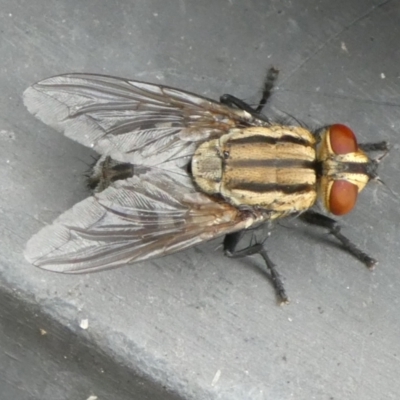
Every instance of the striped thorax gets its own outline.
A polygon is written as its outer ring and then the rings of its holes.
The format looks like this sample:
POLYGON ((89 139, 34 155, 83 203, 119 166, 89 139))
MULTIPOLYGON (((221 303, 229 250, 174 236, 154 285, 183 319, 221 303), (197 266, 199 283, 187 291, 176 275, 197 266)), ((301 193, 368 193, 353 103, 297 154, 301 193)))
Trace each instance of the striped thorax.
POLYGON ((350 129, 343 125, 333 125, 315 134, 302 127, 273 125, 265 127, 253 127, 241 129, 234 129, 219 138, 202 143, 197 149, 192 159, 192 172, 195 182, 202 191, 210 195, 220 195, 231 204, 240 207, 255 207, 271 211, 271 217, 276 218, 293 213, 305 211, 314 205, 319 196, 327 210, 338 215, 348 213, 355 204, 358 192, 362 190, 371 177, 368 173, 369 157, 359 149, 354 135, 350 129))

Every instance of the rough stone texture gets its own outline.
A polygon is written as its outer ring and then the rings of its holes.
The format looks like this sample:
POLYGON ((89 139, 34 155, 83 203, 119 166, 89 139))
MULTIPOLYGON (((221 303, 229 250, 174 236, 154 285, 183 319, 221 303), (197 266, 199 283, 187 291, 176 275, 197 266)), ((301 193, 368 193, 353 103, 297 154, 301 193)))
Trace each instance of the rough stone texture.
POLYGON ((399 238, 400 222, 398 189, 400 182, 399 134, 400 130, 400 5, 398 0, 310 1, 195 1, 147 0, 131 1, 26 0, 2 1, 0 9, 0 234, 1 240, 0 263, 0 399, 115 399, 274 399, 398 399, 400 388, 399 238), (330 237, 294 221, 282 221, 266 244, 283 275, 292 303, 285 307, 276 307, 273 289, 256 267, 261 260, 227 260, 221 253, 218 240, 167 258, 93 275, 65 276, 37 270, 26 262, 21 254, 29 236, 87 195, 83 177, 93 153, 41 124, 25 110, 20 96, 25 88, 39 79, 67 72, 97 72, 175 86, 215 98, 226 92, 255 103, 267 67, 272 64, 281 70, 280 81, 268 110, 285 112, 312 126, 337 122, 349 124, 363 141, 389 140, 393 148, 380 169, 381 177, 394 192, 374 183, 361 196, 354 212, 341 220, 346 233, 381 262, 372 274, 339 248, 330 237), (81 319, 88 319, 88 330, 79 328, 81 319))

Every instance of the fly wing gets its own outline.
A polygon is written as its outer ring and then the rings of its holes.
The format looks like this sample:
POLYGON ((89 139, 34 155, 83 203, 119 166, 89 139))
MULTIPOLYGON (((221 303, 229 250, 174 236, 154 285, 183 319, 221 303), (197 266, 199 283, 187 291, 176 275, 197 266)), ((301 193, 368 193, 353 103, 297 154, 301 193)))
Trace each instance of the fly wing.
POLYGON ((135 176, 123 181, 116 181, 104 191, 82 201, 63 214, 51 225, 44 228, 29 241, 25 253, 26 258, 33 264, 44 269, 67 273, 89 272, 116 267, 169 254, 199 243, 228 233, 247 228, 260 220, 247 211, 242 211, 224 202, 218 202, 196 191, 188 177, 177 175, 179 180, 147 168, 142 168, 135 171, 135 176))
POLYGON ((62 132, 68 137, 96 151, 102 155, 110 155, 113 159, 138 165, 155 166, 168 163, 174 166, 182 166, 187 164, 187 159, 193 154, 198 142, 226 133, 232 127, 246 124, 255 119, 244 111, 232 108, 206 98, 173 88, 107 76, 88 74, 67 74, 46 79, 31 86, 24 93, 24 102, 29 111, 45 123, 62 132))

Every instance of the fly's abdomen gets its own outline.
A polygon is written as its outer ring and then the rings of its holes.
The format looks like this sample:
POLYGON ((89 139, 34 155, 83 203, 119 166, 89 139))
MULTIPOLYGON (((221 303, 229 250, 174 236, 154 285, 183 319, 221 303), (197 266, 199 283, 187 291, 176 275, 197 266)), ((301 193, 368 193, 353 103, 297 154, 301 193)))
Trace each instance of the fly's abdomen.
POLYGON ((244 129, 236 129, 218 139, 206 142, 199 146, 192 159, 192 170, 195 182, 204 192, 214 195, 218 194, 231 204, 238 206, 260 207, 277 212, 291 212, 304 210, 310 208, 315 202, 317 197, 315 163, 316 156, 315 149, 315 139, 309 131, 298 127, 273 126, 269 127, 255 127, 244 129))

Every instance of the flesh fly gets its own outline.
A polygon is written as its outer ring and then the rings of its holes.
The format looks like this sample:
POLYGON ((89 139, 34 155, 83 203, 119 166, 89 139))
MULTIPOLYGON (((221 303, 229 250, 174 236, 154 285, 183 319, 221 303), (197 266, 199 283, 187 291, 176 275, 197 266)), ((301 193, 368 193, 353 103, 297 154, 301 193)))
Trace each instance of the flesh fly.
POLYGON ((165 86, 94 74, 71 74, 52 77, 30 86, 24 93, 24 102, 30 112, 42 121, 76 141, 95 150, 100 156, 89 177, 89 184, 94 193, 66 212, 31 238, 24 253, 28 261, 41 268, 62 273, 84 273, 117 267, 170 254, 211 239, 224 236, 223 246, 226 256, 237 257, 260 254, 264 260, 280 301, 288 302, 281 278, 262 244, 256 243, 242 250, 236 250, 242 232, 266 222, 296 215, 306 222, 324 227, 342 243, 343 248, 371 268, 377 262, 340 233, 340 226, 331 218, 311 210, 319 198, 328 212, 337 215, 347 214, 354 207, 359 193, 370 180, 377 179, 377 166, 380 158, 371 158, 370 153, 377 151, 387 152, 387 143, 358 144, 352 129, 339 123, 313 131, 300 126, 274 123, 260 113, 268 99, 278 72, 271 68, 264 84, 263 96, 258 107, 254 108, 230 95, 223 95, 218 102, 191 93, 165 86))

